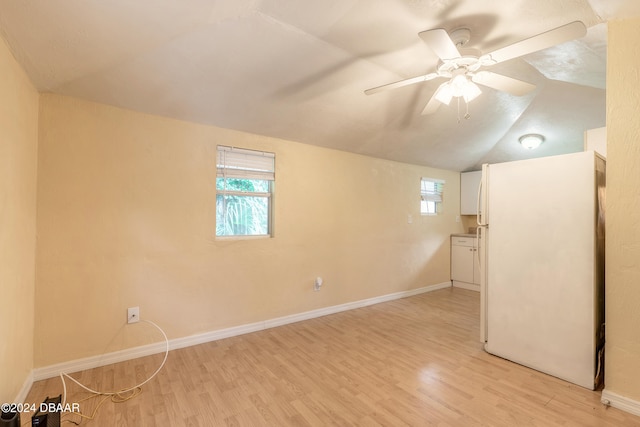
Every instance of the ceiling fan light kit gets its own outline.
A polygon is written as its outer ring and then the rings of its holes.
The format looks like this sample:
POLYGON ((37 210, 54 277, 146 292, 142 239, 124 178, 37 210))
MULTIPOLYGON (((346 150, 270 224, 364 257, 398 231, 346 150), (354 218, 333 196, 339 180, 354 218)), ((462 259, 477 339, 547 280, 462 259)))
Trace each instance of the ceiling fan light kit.
POLYGON ((449 106, 451 100, 453 96, 453 91, 450 82, 442 83, 437 90, 434 95, 435 99, 441 103, 449 106))
POLYGON ((434 95, 435 99, 444 104, 449 105, 452 98, 454 97, 458 98, 461 97, 468 103, 481 94, 480 88, 467 77, 464 72, 457 72, 449 81, 442 84, 437 90, 434 95))
POLYGON ((422 114, 431 114, 436 112, 440 104, 449 105, 452 98, 462 98, 467 103, 479 96, 481 91, 477 84, 517 96, 522 96, 534 90, 536 85, 503 75, 480 69, 502 62, 516 58, 582 37, 586 34, 586 27, 581 21, 575 21, 491 52, 487 54, 462 55, 460 48, 467 44, 471 36, 469 28, 460 28, 449 33, 441 28, 420 32, 419 36, 440 59, 436 71, 425 75, 399 81, 365 90, 365 94, 369 95, 391 89, 445 77, 448 81, 440 85, 423 110, 422 114))

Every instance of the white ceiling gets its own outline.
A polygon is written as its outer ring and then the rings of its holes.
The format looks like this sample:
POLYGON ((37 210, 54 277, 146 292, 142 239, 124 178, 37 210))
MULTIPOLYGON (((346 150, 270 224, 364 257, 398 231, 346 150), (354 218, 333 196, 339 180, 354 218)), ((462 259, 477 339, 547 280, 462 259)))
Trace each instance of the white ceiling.
POLYGON ((637 0, 329 0, 319 1, 297 0, 0 0, 0 31, 39 91, 58 93, 148 113, 239 130, 405 162, 456 170, 477 169, 482 163, 549 155, 582 150, 584 130, 605 125, 606 20, 640 13, 637 0), (417 35, 427 29, 468 27, 472 36, 467 46, 485 53, 578 19, 588 25, 587 37, 493 66, 491 70, 536 84, 537 90, 521 98, 485 88, 480 97, 469 104, 470 119, 460 119, 454 102, 429 116, 419 115, 439 82, 427 82, 369 96, 363 95, 365 89, 434 71, 439 60, 417 35), (548 138, 538 151, 524 151, 516 142, 520 134, 540 132, 548 138))

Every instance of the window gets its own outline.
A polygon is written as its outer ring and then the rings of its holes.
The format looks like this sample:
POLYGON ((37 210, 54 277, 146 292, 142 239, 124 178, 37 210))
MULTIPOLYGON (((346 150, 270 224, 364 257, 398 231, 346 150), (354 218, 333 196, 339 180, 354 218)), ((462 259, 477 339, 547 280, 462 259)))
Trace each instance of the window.
POLYGON ((271 153, 221 146, 217 147, 216 210, 216 236, 270 236, 272 227, 272 193, 275 176, 275 155, 271 153))
POLYGON ((443 191, 444 181, 442 180, 427 178, 421 178, 421 198, 420 211, 422 215, 436 215, 441 212, 443 199, 442 195, 443 191))

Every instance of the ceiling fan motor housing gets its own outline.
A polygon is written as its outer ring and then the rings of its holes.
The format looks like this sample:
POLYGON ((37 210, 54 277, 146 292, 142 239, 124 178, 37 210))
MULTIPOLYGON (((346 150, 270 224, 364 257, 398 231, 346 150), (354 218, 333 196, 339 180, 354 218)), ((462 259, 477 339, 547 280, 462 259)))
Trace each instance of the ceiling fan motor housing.
POLYGON ((470 29, 466 28, 459 28, 450 32, 449 35, 452 41, 458 49, 462 47, 468 43, 470 39, 471 35, 470 29))

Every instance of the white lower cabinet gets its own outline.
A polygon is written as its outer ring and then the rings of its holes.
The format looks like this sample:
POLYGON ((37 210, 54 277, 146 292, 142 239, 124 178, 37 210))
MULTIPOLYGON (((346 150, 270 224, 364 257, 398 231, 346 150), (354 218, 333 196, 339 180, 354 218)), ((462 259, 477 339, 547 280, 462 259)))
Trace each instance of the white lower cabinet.
POLYGON ((451 278, 453 286, 479 291, 480 279, 478 254, 477 249, 477 238, 469 236, 451 236, 451 278))

